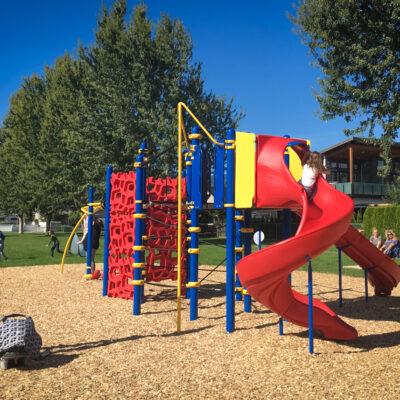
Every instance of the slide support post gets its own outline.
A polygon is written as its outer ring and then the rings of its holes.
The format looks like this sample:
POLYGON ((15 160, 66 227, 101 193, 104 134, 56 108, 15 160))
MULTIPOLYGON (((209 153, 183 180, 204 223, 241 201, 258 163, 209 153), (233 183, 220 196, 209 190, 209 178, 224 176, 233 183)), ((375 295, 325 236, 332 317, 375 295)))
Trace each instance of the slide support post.
POLYGON ((88 191, 88 214, 87 229, 87 233, 86 240, 87 238, 86 263, 86 269, 85 278, 91 278, 92 274, 91 270, 92 258, 92 238, 93 216, 94 187, 89 186, 88 191))
POLYGON ((226 179, 226 201, 225 205, 226 211, 226 329, 229 334, 235 330, 235 273, 234 246, 235 242, 234 233, 234 214, 235 200, 234 193, 235 143, 235 130, 229 129, 227 133, 227 137, 225 141, 226 159, 227 170, 226 179))
POLYGON ((110 221, 110 208, 111 186, 112 166, 108 165, 106 169, 106 181, 105 204, 105 211, 104 234, 104 247, 103 270, 103 278, 102 295, 107 297, 108 291, 108 284, 109 262, 109 249, 110 235, 109 231, 110 221))
POLYGON ((342 307, 343 303, 342 290, 342 249, 340 248, 338 248, 338 277, 339 295, 339 307, 342 307))
MULTIPOLYGON (((282 232, 282 239, 285 240, 289 238, 291 233, 291 211, 288 209, 284 209, 282 212, 283 221, 282 232)), ((290 156, 288 148, 286 148, 284 154, 284 161, 289 170, 290 164, 290 156)), ((280 316, 278 326, 279 324, 279 335, 282 336, 283 334, 283 318, 281 317, 280 316)), ((288 279, 290 285, 292 279, 291 274, 289 274, 288 279)), ((284 135, 284 138, 290 138, 290 136, 288 135, 284 135)))
POLYGON ((309 339, 309 353, 312 354, 314 353, 314 342, 313 309, 313 291, 312 262, 310 258, 308 261, 308 317, 309 339))

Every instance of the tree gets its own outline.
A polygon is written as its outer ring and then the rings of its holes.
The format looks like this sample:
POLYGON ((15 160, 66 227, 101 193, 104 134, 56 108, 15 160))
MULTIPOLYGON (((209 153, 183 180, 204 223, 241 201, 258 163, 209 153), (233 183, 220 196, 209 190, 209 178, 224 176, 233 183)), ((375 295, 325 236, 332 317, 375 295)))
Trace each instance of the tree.
POLYGON ((86 47, 80 44, 76 55, 66 54, 56 60, 54 65, 46 68, 42 76, 28 78, 14 98, 0 134, 0 164, 8 171, 0 178, 5 185, 0 190, 0 210, 3 200, 19 209, 24 206, 24 212, 39 211, 49 221, 61 212, 78 210, 85 203, 87 185, 94 185, 98 199, 104 188, 104 175, 106 164, 112 164, 115 170, 133 169, 134 153, 141 141, 146 138, 153 155, 152 174, 164 174, 176 172, 177 119, 176 108, 179 101, 186 101, 213 132, 223 132, 229 127, 235 128, 242 115, 232 102, 205 90, 201 72, 201 64, 192 61, 192 41, 181 22, 163 15, 157 24, 148 19, 145 5, 138 5, 128 19, 126 0, 117 0, 110 10, 102 8, 93 44, 86 47), (13 169, 17 171, 19 187, 15 194, 13 169))
POLYGON ((38 76, 34 75, 24 81, 20 90, 12 96, 10 109, 4 121, 4 126, 1 130, 0 149, 0 209, 6 212, 18 214, 19 219, 20 233, 23 233, 23 220, 25 216, 30 216, 35 209, 35 199, 36 183, 34 174, 37 167, 36 156, 40 148, 39 141, 40 132, 43 116, 43 105, 46 87, 44 80, 38 76))
POLYGON ((317 96, 324 120, 342 116, 346 122, 353 124, 354 128, 344 130, 347 135, 357 135, 364 134, 369 138, 379 135, 385 166, 381 175, 388 176, 391 170, 390 145, 397 136, 400 124, 400 4, 397 0, 303 0, 297 5, 296 15, 291 18, 297 26, 303 39, 308 46, 315 61, 325 75, 319 80, 321 91, 317 96))

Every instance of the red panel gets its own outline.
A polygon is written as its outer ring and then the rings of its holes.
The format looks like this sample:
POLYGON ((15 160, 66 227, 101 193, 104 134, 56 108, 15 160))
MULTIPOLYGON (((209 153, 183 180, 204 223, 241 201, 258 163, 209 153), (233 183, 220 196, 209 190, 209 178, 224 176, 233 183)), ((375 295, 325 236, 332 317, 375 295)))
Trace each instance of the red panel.
MULTIPOLYGON (((146 273, 145 278, 146 282, 156 281, 157 282, 168 279, 177 280, 176 266, 177 262, 176 248, 177 244, 177 179, 169 178, 158 178, 148 177, 147 182, 147 193, 148 201, 155 203, 146 208, 146 235, 150 238, 145 243, 148 248, 145 262, 146 273)), ((109 277, 108 296, 129 299, 133 298, 133 287, 130 283, 133 275, 132 266, 132 257, 134 241, 134 220, 132 216, 135 210, 135 172, 112 174, 111 183, 110 238, 109 277)), ((186 252, 182 251, 182 265, 185 265, 186 252)), ((182 246, 186 246, 185 231, 183 233, 182 246)), ((185 282, 186 272, 183 268, 182 282, 185 282)), ((183 215, 183 221, 185 228, 186 215, 183 215)), ((185 188, 185 181, 183 181, 183 188, 185 188)), ((184 198, 186 193, 182 192, 184 198)))

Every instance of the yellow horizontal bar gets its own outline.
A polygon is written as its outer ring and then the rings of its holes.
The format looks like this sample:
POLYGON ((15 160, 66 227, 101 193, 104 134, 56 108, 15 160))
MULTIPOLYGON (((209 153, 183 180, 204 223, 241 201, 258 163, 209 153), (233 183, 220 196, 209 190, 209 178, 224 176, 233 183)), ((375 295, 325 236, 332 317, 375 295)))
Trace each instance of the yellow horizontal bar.
POLYGON ((134 262, 136 263, 132 263, 132 267, 135 268, 142 268, 146 265, 145 264, 144 262, 136 262, 138 263, 134 262))
POLYGON ((244 251, 244 247, 235 247, 235 252, 239 253, 244 251))
POLYGON ((193 134, 189 134, 188 136, 190 140, 199 139, 203 138, 202 137, 202 134, 198 133, 191 133, 193 134))
POLYGON ((100 202, 91 202, 93 203, 88 203, 88 206, 98 207, 102 207, 102 203, 100 202))
POLYGON ((244 221, 244 216, 242 215, 235 215, 235 220, 238 221, 244 221))
POLYGON ((230 203, 228 203, 224 204, 224 206, 225 208, 229 208, 234 207, 234 204, 230 203))
POLYGON ((232 145, 225 146, 225 149, 228 150, 234 150, 235 149, 235 145, 234 144, 232 145))
POLYGON ((254 229, 252 228, 248 228, 242 227, 244 228, 240 228, 240 232, 243 233, 253 233, 254 231, 254 229))
POLYGON ((247 290, 243 288, 242 293, 244 294, 242 295, 247 295, 248 293, 248 291, 247 290))
POLYGON ((135 202, 134 200, 135 204, 141 204, 144 202, 141 200, 135 200, 135 202))
POLYGON ((139 168, 142 167, 142 162, 134 162, 134 166, 135 168, 139 168))
POLYGON ((146 235, 142 235, 142 240, 148 240, 148 236, 146 235))
POLYGON ((186 287, 189 288, 196 288, 200 286, 200 282, 187 282, 186 287))
POLYGON ((92 279, 92 274, 84 274, 84 278, 87 279, 92 279))
POLYGON ((240 292, 240 294, 243 290, 243 288, 241 287, 235 287, 235 292, 240 292))
POLYGON ((201 228, 199 227, 189 227, 188 230, 190 233, 197 233, 201 232, 201 228))
POLYGON ((132 280, 131 283, 132 285, 137 286, 143 286, 144 284, 144 280, 132 280))
POLYGON ((192 164, 192 162, 190 161, 188 161, 184 164, 187 166, 191 166, 192 164))
POLYGON ((189 254, 198 254, 200 253, 200 249, 198 248, 189 248, 188 251, 189 254))
POLYGON ((135 213, 134 215, 133 213, 133 218, 136 219, 144 219, 146 218, 146 214, 142 213, 135 213))
POLYGON ((227 144, 232 144, 236 142, 236 140, 234 139, 226 139, 224 142, 227 144))
POLYGON ((142 245, 136 245, 132 247, 133 250, 138 251, 144 251, 146 250, 146 246, 142 245))

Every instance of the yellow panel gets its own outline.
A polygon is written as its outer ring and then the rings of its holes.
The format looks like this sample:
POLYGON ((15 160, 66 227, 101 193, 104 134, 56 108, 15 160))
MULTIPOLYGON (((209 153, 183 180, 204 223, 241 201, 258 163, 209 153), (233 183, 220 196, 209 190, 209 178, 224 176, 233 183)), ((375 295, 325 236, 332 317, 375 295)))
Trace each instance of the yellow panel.
MULTIPOLYGON (((302 174, 302 166, 301 161, 296 152, 290 147, 288 150, 289 152, 289 168, 292 175, 296 181, 300 181, 302 174)), ((310 141, 308 139, 306 144, 310 145, 310 141)))
POLYGON ((255 142, 256 138, 255 134, 243 132, 236 132, 235 182, 235 208, 251 208, 253 205, 253 198, 255 194, 255 168, 256 146, 255 142))

